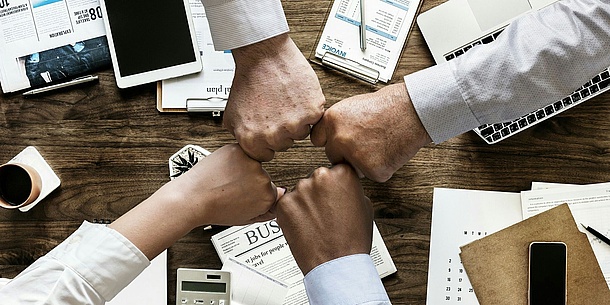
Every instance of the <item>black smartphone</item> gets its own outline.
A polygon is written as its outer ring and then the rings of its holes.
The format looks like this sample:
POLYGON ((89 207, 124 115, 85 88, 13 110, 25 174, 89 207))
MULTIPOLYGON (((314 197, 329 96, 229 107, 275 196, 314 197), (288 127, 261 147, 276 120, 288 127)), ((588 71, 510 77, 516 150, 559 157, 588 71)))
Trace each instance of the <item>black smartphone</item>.
POLYGON ((529 265, 528 288, 528 305, 565 305, 567 297, 567 247, 565 243, 561 242, 532 242, 529 247, 529 265))

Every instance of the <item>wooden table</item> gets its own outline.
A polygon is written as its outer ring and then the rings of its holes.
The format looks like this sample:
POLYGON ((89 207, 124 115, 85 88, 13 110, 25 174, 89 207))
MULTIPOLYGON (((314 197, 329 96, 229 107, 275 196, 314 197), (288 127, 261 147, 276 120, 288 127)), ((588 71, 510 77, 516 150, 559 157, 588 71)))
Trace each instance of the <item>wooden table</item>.
MULTIPOLYGON (((197 144, 211 151, 235 140, 222 128, 221 121, 205 115, 159 114, 155 107, 156 90, 152 84, 125 90, 116 88, 112 72, 110 68, 99 73, 99 84, 26 99, 19 94, 0 95, 0 162, 4 164, 28 145, 36 146, 63 182, 60 188, 27 213, 0 209, 0 277, 13 277, 72 233, 84 220, 115 219, 136 205, 169 180, 167 163, 169 156, 187 144, 197 144)), ((610 181, 610 94, 606 93, 495 145, 488 145, 471 132, 442 143, 425 147, 388 182, 379 184, 363 179, 365 191, 374 204, 376 221, 399 271, 383 281, 394 304, 425 304, 433 187, 461 188, 518 192, 528 189, 532 181, 541 181, 584 184, 610 181)), ((220 268, 221 264, 209 238, 220 230, 205 231, 201 228, 193 231, 168 250, 168 304, 175 304, 175 277, 177 267, 220 268)), ((277 185, 290 187, 317 167, 329 165, 322 148, 313 147, 306 139, 264 165, 277 185)), ((308 58, 331 0, 285 0, 284 5, 293 39, 308 58)), ((375 88, 314 65, 329 106, 352 95, 374 91, 375 88)), ((415 24, 392 82, 402 82, 402 76, 433 65, 433 61, 419 30, 415 24)), ((427 10, 443 2, 443 0, 424 0, 420 11, 427 10)))

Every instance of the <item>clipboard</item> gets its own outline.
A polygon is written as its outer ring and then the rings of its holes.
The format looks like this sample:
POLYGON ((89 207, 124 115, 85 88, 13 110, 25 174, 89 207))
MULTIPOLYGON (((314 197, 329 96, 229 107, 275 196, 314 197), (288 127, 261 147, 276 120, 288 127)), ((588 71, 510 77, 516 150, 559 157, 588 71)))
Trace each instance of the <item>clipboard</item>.
POLYGON ((353 78, 374 85, 390 83, 398 63, 401 58, 421 4, 421 0, 402 2, 390 0, 333 0, 327 10, 325 21, 321 28, 309 57, 311 62, 340 72, 353 78), (360 3, 365 3, 365 16, 366 50, 360 49, 360 32, 361 28, 360 13, 360 3), (387 24, 381 24, 383 20, 387 24))
POLYGON ((567 204, 563 204, 544 212, 495 233, 461 247, 461 259, 478 300, 481 305, 498 305, 502 304, 519 305, 528 305, 528 244, 533 241, 563 241, 567 246, 568 251, 567 296, 567 303, 571 305, 588 304, 605 305, 610 304, 610 292, 599 265, 586 235, 579 231, 567 204))

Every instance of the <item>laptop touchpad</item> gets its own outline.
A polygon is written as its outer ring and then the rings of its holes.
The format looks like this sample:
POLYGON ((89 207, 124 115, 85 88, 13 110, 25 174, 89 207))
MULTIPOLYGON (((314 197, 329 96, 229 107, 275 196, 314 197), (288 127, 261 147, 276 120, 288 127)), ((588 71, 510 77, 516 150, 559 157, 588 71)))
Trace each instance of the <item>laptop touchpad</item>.
POLYGON ((470 6, 482 31, 485 31, 510 19, 530 10, 531 6, 528 0, 467 0, 470 6))

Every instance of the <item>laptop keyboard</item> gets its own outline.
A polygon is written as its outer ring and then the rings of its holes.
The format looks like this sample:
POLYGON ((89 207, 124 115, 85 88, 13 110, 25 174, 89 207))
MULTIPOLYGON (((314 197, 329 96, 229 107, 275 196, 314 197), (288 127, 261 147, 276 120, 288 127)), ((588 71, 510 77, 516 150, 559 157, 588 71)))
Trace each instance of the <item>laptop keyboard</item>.
MULTIPOLYGON (((607 68, 569 95, 551 104, 511 121, 482 125, 474 129, 477 134, 489 144, 494 144, 534 125, 568 109, 610 89, 610 68, 607 68)), ((482 38, 453 51, 444 56, 447 61, 454 59, 476 46, 493 42, 503 30, 503 28, 482 38)))

